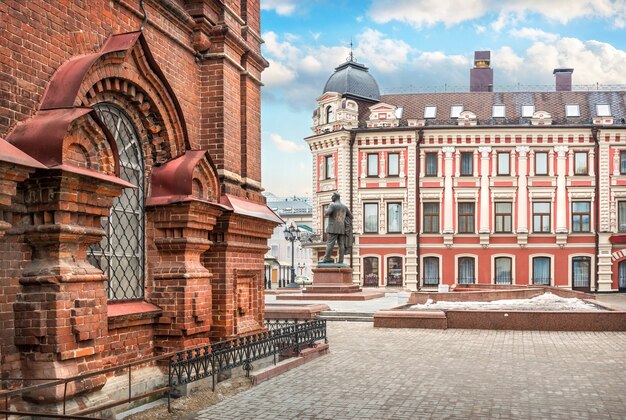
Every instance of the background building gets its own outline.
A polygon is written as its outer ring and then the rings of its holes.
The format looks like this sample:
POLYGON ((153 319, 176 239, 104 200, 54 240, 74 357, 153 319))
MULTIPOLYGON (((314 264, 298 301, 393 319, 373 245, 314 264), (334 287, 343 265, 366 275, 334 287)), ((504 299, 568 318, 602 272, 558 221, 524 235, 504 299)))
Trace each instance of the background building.
MULTIPOLYGON (((96 0, 88 2, 35 0, 2 3, 0 129, 0 167, 0 301, 0 359, 3 378, 63 378, 264 329, 263 262, 267 239, 280 220, 266 207, 261 185, 260 154, 260 74, 267 65, 260 52, 259 0, 144 1, 118 1, 96 0)), ((115 392, 115 378, 100 376, 68 386, 67 396, 99 388, 115 392)), ((38 393, 36 401, 55 401, 63 397, 64 390, 52 387, 38 393)))
MULTIPOLYGON (((306 138, 313 155, 313 230, 323 231, 323 211, 334 191, 338 190, 355 215, 354 225, 357 236, 351 262, 354 269, 354 282, 369 286, 402 286, 414 289, 454 283, 509 284, 543 284, 583 290, 614 291, 626 289, 626 263, 623 246, 626 241, 626 126, 626 91, 572 91, 572 69, 555 69, 555 90, 543 92, 494 92, 489 51, 477 51, 470 77, 470 93, 416 93, 381 95, 377 83, 365 67, 351 59, 334 70, 325 87, 313 116, 313 136, 306 138)), ((317 246, 318 257, 322 253, 322 243, 317 246)))
MULTIPOLYGON (((298 226, 302 233, 301 240, 294 242, 294 265, 296 275, 301 275, 312 278, 311 266, 313 253, 311 248, 306 246, 310 243, 312 231, 311 225, 312 221, 312 208, 309 197, 295 197, 282 198, 267 194, 266 197, 268 207, 283 219, 284 224, 277 226, 268 240, 269 249, 268 254, 275 258, 281 267, 291 267, 291 255, 292 257, 291 243, 285 239, 284 232, 285 227, 292 225, 298 226)), ((281 274, 280 268, 275 267, 272 272, 273 287, 278 284, 281 274)))

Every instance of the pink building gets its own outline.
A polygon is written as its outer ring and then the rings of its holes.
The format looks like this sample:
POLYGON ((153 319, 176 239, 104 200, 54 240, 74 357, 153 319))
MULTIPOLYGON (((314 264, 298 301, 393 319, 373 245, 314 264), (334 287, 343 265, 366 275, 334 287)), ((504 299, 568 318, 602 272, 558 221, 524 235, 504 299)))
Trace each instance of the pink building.
MULTIPOLYGON (((488 51, 477 51, 468 93, 423 93, 380 95, 377 83, 364 66, 351 60, 336 68, 326 84, 313 116, 313 135, 306 138, 313 155, 313 230, 323 231, 323 210, 336 190, 353 211, 356 237, 351 259, 355 282, 367 286, 403 286, 412 290, 458 283, 503 284, 540 284, 591 291, 626 291, 626 99, 626 91, 572 91, 572 69, 555 69, 555 91, 543 92, 493 92, 493 72, 488 51)), ((320 243, 317 256, 323 253, 320 243)))

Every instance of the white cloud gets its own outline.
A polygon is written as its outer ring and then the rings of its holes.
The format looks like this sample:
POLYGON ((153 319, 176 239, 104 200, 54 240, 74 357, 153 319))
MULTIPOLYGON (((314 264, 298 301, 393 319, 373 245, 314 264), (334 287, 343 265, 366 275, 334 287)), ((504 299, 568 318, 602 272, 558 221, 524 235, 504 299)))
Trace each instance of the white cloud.
POLYGON ((465 0, 461 6, 457 0, 373 0, 370 8, 368 14, 372 20, 378 23, 387 23, 392 20, 402 21, 418 28, 433 26, 438 23, 442 23, 448 26, 478 18, 488 11, 486 1, 484 0, 465 0))
POLYGON ((355 50, 355 54, 358 60, 369 64, 372 68, 384 73, 388 73, 396 71, 401 65, 407 62, 407 58, 412 49, 407 43, 401 40, 388 38, 386 35, 379 31, 368 28, 356 37, 357 43, 355 50))
POLYGON ((496 31, 500 31, 512 21, 523 19, 528 14, 534 14, 542 16, 549 20, 565 23, 578 18, 589 17, 607 19, 617 28, 623 28, 626 24, 626 3, 622 0, 506 0, 468 0, 463 2, 461 6, 458 0, 373 0, 368 14, 376 23, 385 23, 395 20, 407 23, 417 28, 429 27, 438 24, 450 26, 480 18, 488 14, 497 13, 498 17, 490 26, 496 31))
POLYGON ((310 31, 310 34, 312 38, 316 41, 318 41, 321 35, 321 32, 314 32, 310 31))
POLYGON ((514 29, 509 32, 511 36, 518 38, 527 39, 533 41, 537 41, 541 40, 545 41, 552 42, 556 41, 559 37, 559 35, 547 32, 540 29, 524 27, 519 29, 514 29))
POLYGON ((268 87, 285 86, 292 82, 296 77, 296 72, 280 62, 275 61, 271 59, 268 59, 269 66, 262 74, 262 82, 268 87))
POLYGON ((261 0, 261 10, 274 10, 277 14, 281 15, 286 16, 293 14, 296 8, 296 0, 261 0))
POLYGON ((486 31, 486 27, 482 25, 474 24, 474 28, 476 33, 479 34, 481 34, 485 32, 486 31))
POLYGON ((293 141, 287 140, 283 138, 279 134, 270 133, 269 135, 270 139, 281 152, 289 153, 293 153, 306 150, 305 144, 301 143, 297 143, 293 141))
POLYGON ((433 51, 431 52, 422 52, 418 58, 417 62, 424 66, 434 67, 432 66, 442 67, 450 65, 455 66, 469 66, 469 61, 466 56, 458 55, 447 55, 440 51, 433 51))
POLYGON ((521 83, 527 85, 552 85, 554 81, 552 70, 559 67, 574 68, 573 83, 583 85, 599 83, 604 84, 618 84, 623 83, 623 70, 626 66, 626 51, 620 50, 609 44, 593 40, 585 41, 573 38, 564 38, 551 42, 536 41, 521 55, 516 54, 510 47, 504 47, 493 52, 491 61, 494 68, 496 86, 521 83))

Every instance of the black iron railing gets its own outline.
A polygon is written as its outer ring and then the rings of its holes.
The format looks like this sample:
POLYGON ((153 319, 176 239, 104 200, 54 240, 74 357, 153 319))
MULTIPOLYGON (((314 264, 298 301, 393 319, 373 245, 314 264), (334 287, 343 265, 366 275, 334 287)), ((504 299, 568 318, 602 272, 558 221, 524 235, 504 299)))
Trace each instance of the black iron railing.
POLYGON ((252 362, 272 356, 275 365, 279 354, 299 354, 302 347, 307 346, 317 346, 316 342, 322 340, 327 342, 326 327, 326 320, 316 319, 304 322, 292 321, 266 321, 268 331, 232 339, 179 352, 174 355, 170 361, 169 386, 173 387, 206 378, 212 377, 214 389, 218 373, 242 366, 248 377, 252 367, 252 362))
POLYGON ((314 320, 266 320, 265 325, 268 331, 250 335, 178 352, 141 360, 120 366, 67 378, 19 379, 23 381, 45 381, 39 384, 11 390, 0 390, 0 400, 5 407, 0 407, 0 414, 8 418, 13 415, 29 416, 39 418, 92 419, 97 418, 88 416, 123 404, 158 395, 166 395, 168 399, 168 409, 174 387, 212 376, 214 389, 218 374, 227 370, 242 366, 248 377, 252 367, 252 362, 272 356, 275 365, 279 355, 298 355, 303 347, 317 347, 317 342, 323 340, 327 343, 326 320, 316 319, 314 320), (123 399, 71 413, 66 413, 66 399, 68 385, 95 376, 116 372, 128 370, 128 397, 123 399), (25 395, 40 391, 49 387, 63 387, 62 413, 23 411, 10 409, 12 398, 20 399, 25 395), (168 362, 168 385, 142 393, 133 393, 132 369, 140 366, 160 363, 168 362))

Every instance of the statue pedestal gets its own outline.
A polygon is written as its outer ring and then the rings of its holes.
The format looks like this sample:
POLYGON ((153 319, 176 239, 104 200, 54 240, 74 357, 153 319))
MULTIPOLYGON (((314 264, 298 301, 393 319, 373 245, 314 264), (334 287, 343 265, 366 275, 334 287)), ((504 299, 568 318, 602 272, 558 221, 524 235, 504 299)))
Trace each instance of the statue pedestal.
POLYGON ((320 264, 317 268, 312 269, 313 273, 313 284, 304 288, 303 293, 354 293, 362 291, 359 286, 352 283, 352 275, 353 269, 342 264, 320 264))
POLYGON ((317 267, 313 269, 313 284, 306 287, 300 294, 283 294, 275 296, 277 300, 311 300, 360 301, 373 299, 384 297, 385 293, 384 290, 377 289, 363 290, 359 286, 352 283, 352 268, 344 264, 328 264, 320 263, 317 267))

